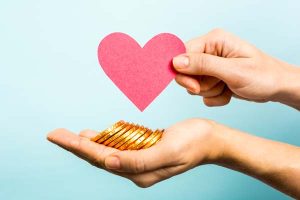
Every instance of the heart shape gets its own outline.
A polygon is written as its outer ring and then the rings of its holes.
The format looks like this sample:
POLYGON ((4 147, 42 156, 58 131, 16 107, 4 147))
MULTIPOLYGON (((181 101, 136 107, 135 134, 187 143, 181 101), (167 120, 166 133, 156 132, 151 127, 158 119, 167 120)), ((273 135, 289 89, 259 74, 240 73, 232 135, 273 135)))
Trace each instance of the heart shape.
POLYGON ((172 66, 172 58, 185 52, 185 47, 183 42, 175 35, 168 33, 162 33, 157 35, 147 42, 143 48, 132 38, 126 34, 122 33, 112 33, 105 37, 100 43, 98 49, 98 56, 99 62, 105 73, 124 94, 142 111, 160 94, 175 77, 175 73, 172 66))

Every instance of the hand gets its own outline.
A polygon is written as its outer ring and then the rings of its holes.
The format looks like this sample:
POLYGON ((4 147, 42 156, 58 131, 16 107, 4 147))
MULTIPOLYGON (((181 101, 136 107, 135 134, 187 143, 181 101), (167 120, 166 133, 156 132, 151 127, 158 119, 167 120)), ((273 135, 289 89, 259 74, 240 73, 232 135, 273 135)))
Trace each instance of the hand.
POLYGON ((129 179, 141 187, 148 187, 158 182, 188 170, 201 164, 210 163, 217 159, 221 154, 221 149, 222 145, 218 142, 215 130, 215 123, 207 120, 191 119, 174 125, 165 130, 163 137, 157 144, 147 149, 135 151, 121 151, 95 143, 90 141, 90 138, 95 136, 97 132, 88 130, 81 132, 79 136, 75 135, 64 129, 59 129, 53 132, 48 135, 48 140, 58 145, 71 152, 95 166, 129 179))
POLYGON ((285 193, 295 198, 300 199, 300 151, 299 147, 293 146, 256 137, 224 126, 211 121, 198 119, 193 119, 178 123, 165 130, 163 137, 157 144, 147 149, 135 151, 121 151, 90 141, 91 138, 99 133, 90 130, 82 131, 78 136, 64 129, 59 129, 52 132, 48 135, 48 139, 52 142, 71 152, 95 166, 106 170, 110 172, 129 179, 141 187, 148 187, 156 183, 188 170, 199 165, 208 163, 220 165, 246 174, 256 178, 285 193))
POLYGON ((259 102, 273 101, 277 101, 288 104, 295 107, 300 106, 300 70, 274 58, 270 57, 253 46, 243 41, 235 36, 220 29, 217 29, 204 36, 192 40, 186 43, 186 54, 180 55, 173 59, 173 64, 178 73, 175 79, 181 85, 187 89, 189 93, 197 95, 203 96, 204 103, 208 106, 220 106, 228 104, 232 96, 242 99, 259 102), (293 98, 297 105, 290 102, 289 98, 293 98))

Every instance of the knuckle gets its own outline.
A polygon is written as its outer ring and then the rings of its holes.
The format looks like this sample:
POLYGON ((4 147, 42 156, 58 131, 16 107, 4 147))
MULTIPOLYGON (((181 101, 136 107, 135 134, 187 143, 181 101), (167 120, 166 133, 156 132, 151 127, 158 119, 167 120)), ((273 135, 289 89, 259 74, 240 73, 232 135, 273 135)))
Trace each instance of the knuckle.
POLYGON ((78 142, 74 143, 73 141, 69 141, 71 142, 72 149, 75 150, 80 150, 82 148, 84 140, 82 139, 84 138, 79 137, 78 142))
POLYGON ((203 54, 193 54, 191 57, 191 64, 194 69, 195 73, 201 74, 203 70, 203 66, 207 65, 206 64, 206 60, 204 58, 203 54))
POLYGON ((139 159, 135 159, 134 161, 133 172, 136 173, 140 173, 145 171, 145 163, 143 159, 141 158, 139 159))
POLYGON ((102 158, 103 153, 104 149, 102 148, 101 150, 97 151, 96 155, 95 155, 94 159, 92 159, 90 163, 94 166, 100 168, 104 168, 104 162, 102 158))
POLYGON ((201 89, 200 87, 201 93, 203 92, 206 92, 210 90, 211 88, 212 87, 207 84, 204 83, 200 85, 201 89))

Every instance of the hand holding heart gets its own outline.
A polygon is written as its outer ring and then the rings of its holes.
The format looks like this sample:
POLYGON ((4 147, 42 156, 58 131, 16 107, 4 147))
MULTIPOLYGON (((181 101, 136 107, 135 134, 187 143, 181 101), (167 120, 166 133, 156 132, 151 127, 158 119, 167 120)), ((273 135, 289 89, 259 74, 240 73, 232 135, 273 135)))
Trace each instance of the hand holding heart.
POLYGON ((176 81, 181 85, 187 89, 190 94, 199 95, 203 97, 204 103, 208 106, 220 106, 225 105, 230 102, 232 96, 242 99, 259 102, 274 101, 278 101, 299 108, 294 102, 298 99, 288 101, 283 97, 291 95, 287 90, 286 83, 297 81, 298 77, 294 75, 298 70, 283 62, 269 56, 265 54, 253 46, 243 41, 232 34, 217 29, 204 36, 191 40, 184 45, 179 38, 171 34, 160 34, 151 39, 142 49, 137 42, 128 35, 121 33, 113 33, 104 38, 99 45, 98 52, 98 56, 100 64, 106 74, 125 95, 142 111, 163 91, 176 75, 176 81), (175 69, 178 73, 173 72, 173 64, 175 69))
POLYGON ((202 96, 204 103, 208 106, 223 106, 230 102, 232 96, 242 99, 259 102, 278 101, 296 107, 300 108, 300 105, 296 106, 292 103, 297 101, 300 97, 291 102, 287 102, 288 100, 287 96, 295 96, 295 93, 291 93, 288 88, 296 88, 292 83, 297 83, 299 79, 298 74, 299 69, 292 67, 288 64, 271 57, 262 52, 253 46, 233 35, 222 30, 216 29, 208 34, 192 40, 186 43, 186 54, 178 56, 173 59, 173 63, 174 67, 178 72, 175 79, 178 83, 187 89, 190 94, 202 96))

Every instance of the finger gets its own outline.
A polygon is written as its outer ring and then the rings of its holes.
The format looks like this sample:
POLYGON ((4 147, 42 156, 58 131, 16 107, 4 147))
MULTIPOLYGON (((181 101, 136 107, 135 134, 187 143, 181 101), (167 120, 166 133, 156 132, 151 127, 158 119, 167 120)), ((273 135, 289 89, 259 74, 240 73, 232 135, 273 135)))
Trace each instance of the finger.
POLYGON ((203 91, 202 93, 202 91, 198 94, 204 97, 215 97, 221 95, 223 92, 225 87, 225 83, 223 82, 219 82, 216 86, 207 91, 203 91))
POLYGON ((82 137, 78 136, 67 130, 63 129, 58 129, 54 131, 50 133, 49 132, 47 139, 52 142, 71 152, 76 155, 84 159, 93 165, 103 168, 104 166, 104 159, 109 155, 118 151, 117 149, 111 148, 91 141, 87 138, 82 137))
POLYGON ((219 28, 217 28, 200 37, 193 39, 189 41, 185 44, 186 48, 186 52, 191 53, 189 52, 200 53, 205 53, 213 55, 217 55, 219 56, 226 57, 231 54, 230 53, 238 51, 240 55, 250 55, 255 51, 255 47, 254 46, 247 43, 238 37, 230 33, 219 28), (228 41, 226 42, 223 41, 228 41))
POLYGON ((197 94, 200 92, 200 86, 198 80, 194 77, 182 74, 177 74, 175 77, 175 81, 180 85, 185 88, 192 93, 197 94))
POLYGON ((189 93, 191 95, 199 95, 188 90, 186 90, 188 94, 189 93))
POLYGON ((239 78, 238 74, 242 69, 238 68, 239 63, 234 60, 234 58, 224 58, 212 55, 201 53, 186 53, 188 54, 183 54, 173 58, 173 65, 175 69, 180 73, 191 75, 206 75, 216 77, 226 82, 232 82, 234 77, 239 78))
POLYGON ((154 146, 150 148, 136 151, 123 151, 117 152, 113 154, 105 159, 105 166, 109 169, 115 170, 120 172, 137 173, 141 173, 155 170, 159 168, 166 167, 178 162, 176 155, 172 149, 172 148, 164 144, 162 140, 154 146))
POLYGON ((180 165, 178 166, 162 168, 158 169, 153 171, 136 174, 120 172, 110 172, 112 173, 126 178, 130 180, 136 184, 138 186, 144 188, 149 187, 159 182, 167 179, 171 177, 181 173, 189 169, 187 167, 183 165, 180 165))
POLYGON ((232 96, 233 97, 237 98, 238 99, 243 100, 250 101, 250 100, 241 96, 237 95, 233 93, 232 96))
POLYGON ((215 77, 209 76, 200 76, 199 82, 200 84, 200 92, 204 92, 209 90, 216 86, 221 80, 215 77))
POLYGON ((59 146, 65 149, 66 150, 70 151, 71 147, 71 141, 75 140, 78 136, 77 136, 68 130, 61 128, 62 129, 57 129, 51 132, 47 135, 47 139, 51 142, 54 143, 59 146))
POLYGON ((158 182, 165 179, 160 179, 157 174, 156 171, 147 172, 139 174, 126 173, 122 172, 112 171, 108 171, 116 175, 121 176, 130 180, 135 184, 140 187, 144 188, 149 187, 158 182))
POLYGON ((205 104, 206 105, 210 107, 215 106, 223 106, 229 103, 231 99, 232 95, 232 93, 227 87, 224 92, 220 95, 215 97, 207 97, 203 98, 203 100, 205 104))
POLYGON ((84 137, 89 139, 93 138, 100 133, 93 130, 87 129, 82 131, 79 133, 79 136, 84 137))
POLYGON ((186 51, 186 52, 191 53, 189 52, 199 53, 203 53, 205 50, 205 36, 201 36, 203 37, 200 37, 192 39, 185 43, 186 51))
POLYGON ((191 53, 189 52, 200 53, 206 53, 214 55, 216 55, 221 52, 225 50, 223 50, 224 48, 224 37, 228 35, 229 33, 222 30, 222 29, 217 28, 199 37, 193 39, 187 42, 186 42, 185 46, 186 48, 186 52, 191 53))
POLYGON ((243 100, 254 102, 263 103, 265 103, 269 101, 266 99, 255 99, 255 100, 242 97, 242 96, 237 95, 233 93, 233 95, 232 96, 238 99, 243 100))

